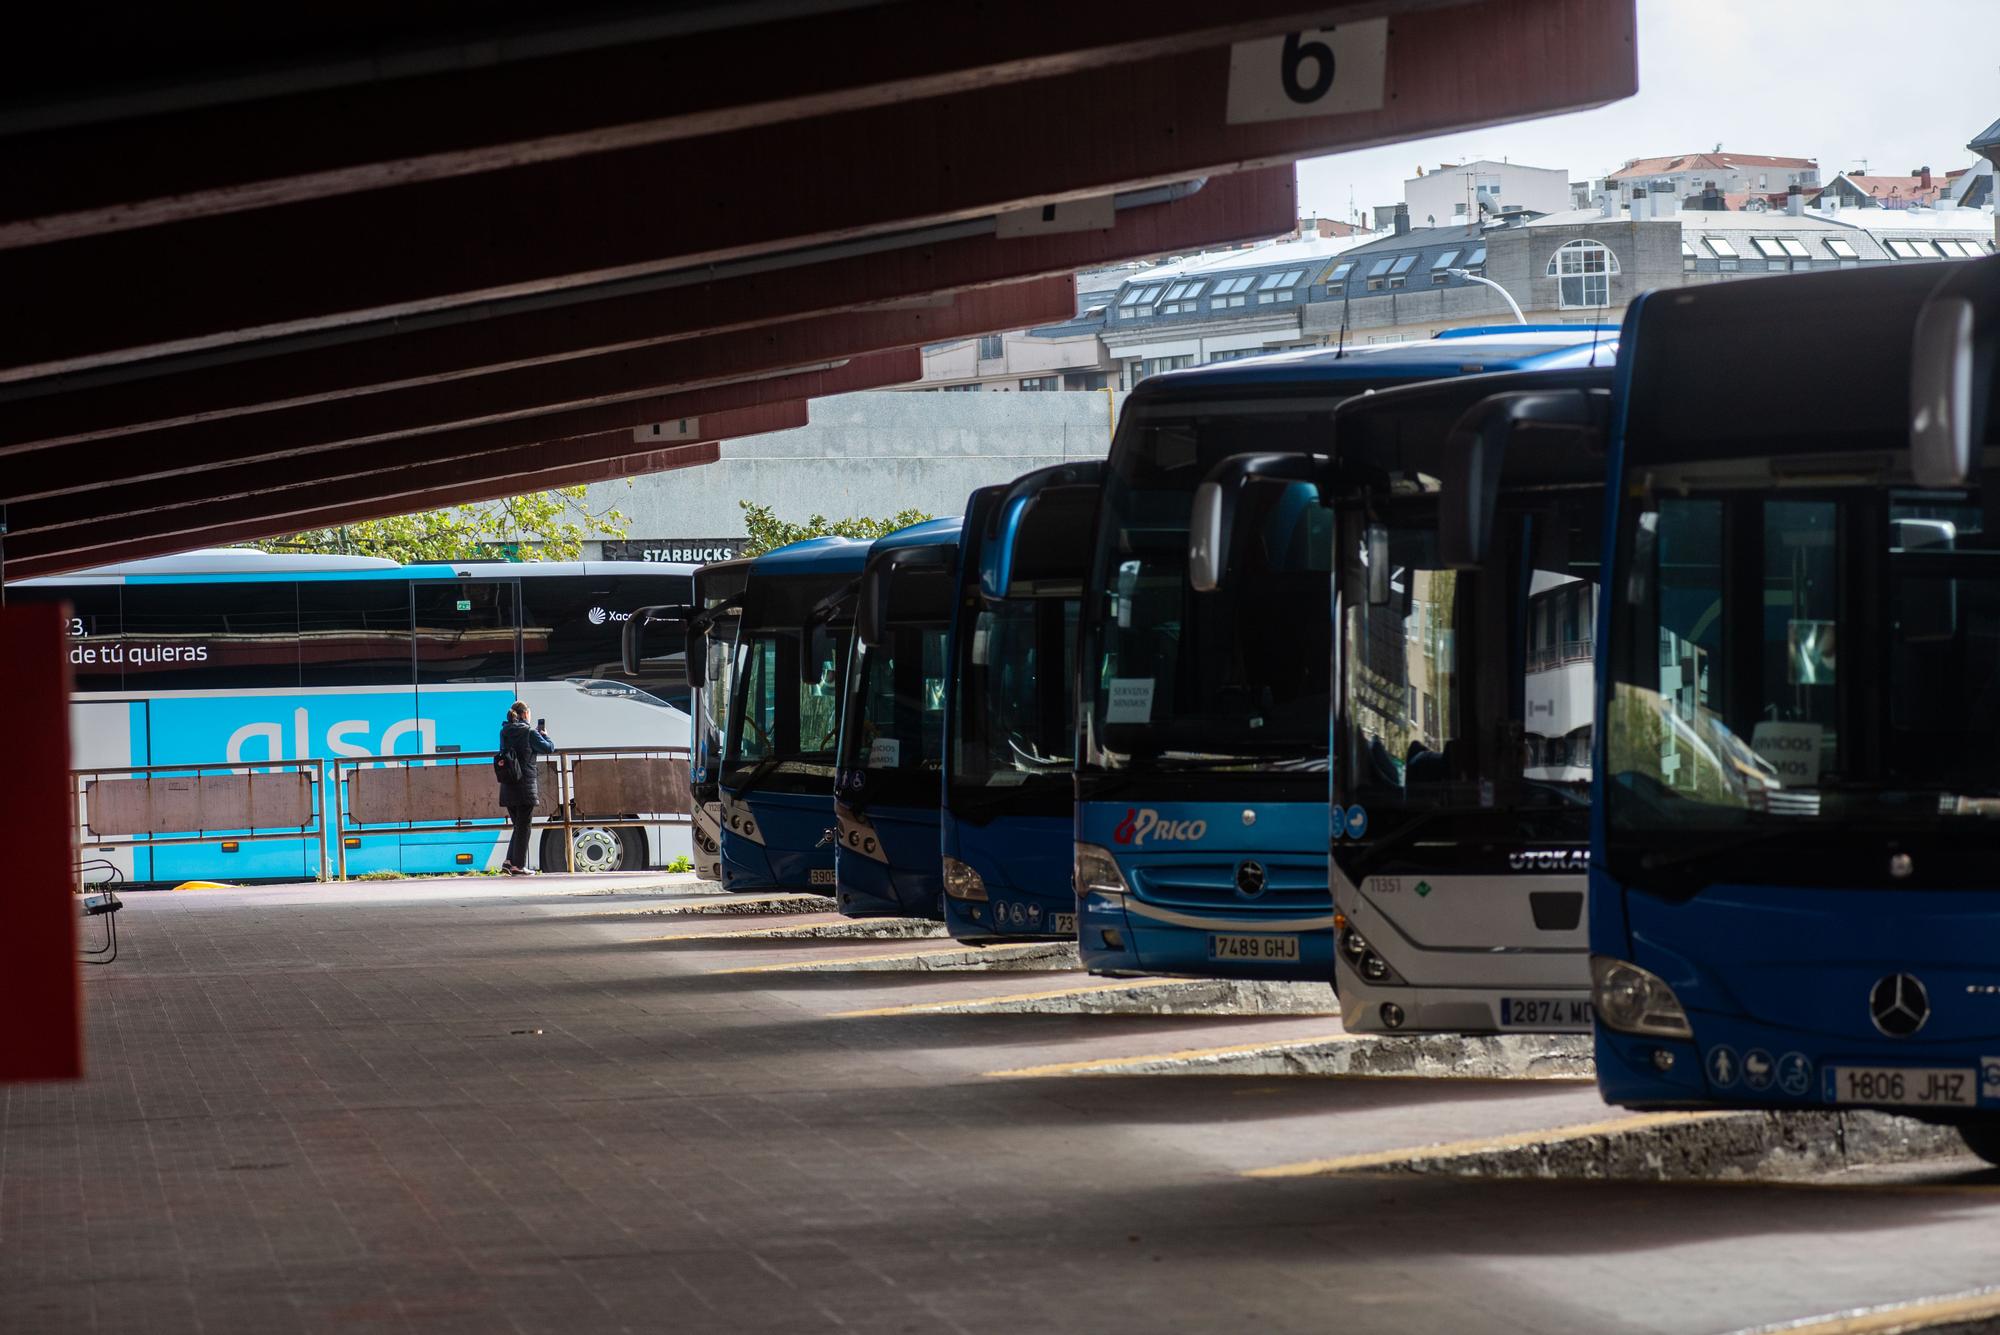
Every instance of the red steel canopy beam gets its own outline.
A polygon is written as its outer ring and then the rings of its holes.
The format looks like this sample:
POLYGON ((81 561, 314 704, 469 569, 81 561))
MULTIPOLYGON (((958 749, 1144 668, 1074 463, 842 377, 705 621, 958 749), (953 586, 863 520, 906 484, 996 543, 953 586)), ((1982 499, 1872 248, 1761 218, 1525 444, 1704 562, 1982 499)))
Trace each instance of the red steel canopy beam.
MULTIPOLYGON (((0 455, 15 454, 0 485, 0 497, 13 504, 72 495, 72 503, 16 512, 14 528, 36 527, 44 513, 98 514, 214 496, 216 484, 207 471, 270 460, 277 478, 296 481, 301 457, 423 433, 529 418, 731 382, 860 355, 1005 329, 1059 322, 1074 315, 1074 279, 1064 275, 972 290, 947 298, 944 306, 867 310, 729 333, 710 338, 536 365, 517 370, 61 447, 0 446, 0 455)), ((311 472, 339 468, 338 460, 305 465, 311 472)))
MULTIPOLYGON (((1119 64, 1447 0, 1239 0, 1222 10, 1204 0, 1156 0, 1141 11, 1034 0, 1001 5, 947 5, 904 0, 534 58, 265 98, 254 103, 208 106, 112 124, 57 128, 17 138, 0 149, 0 248, 39 244, 802 120, 1066 74, 1109 70, 1119 64)), ((192 25, 177 11, 174 36, 192 25)))
MULTIPOLYGON (((908 383, 921 374, 921 352, 912 348, 854 358, 840 367, 742 382, 534 418, 428 434, 371 447, 343 468, 314 472, 309 458, 293 464, 283 482, 260 476, 255 490, 236 490, 226 485, 227 474, 218 476, 213 496, 246 521, 299 507, 272 496, 321 486, 333 477, 390 474, 430 462, 464 460, 467 479, 479 477, 483 459, 508 450, 573 437, 630 431, 653 423, 705 417, 728 410, 908 383)), ((185 508, 158 509, 141 500, 131 512, 102 506, 85 522, 53 528, 14 527, 7 539, 7 573, 38 558, 75 551, 95 533, 131 537, 175 537, 188 523, 185 508)), ((18 512, 33 526, 32 510, 9 508, 10 522, 18 512)))
POLYGON ((645 427, 550 440, 478 454, 412 463, 402 456, 347 459, 353 472, 302 475, 296 467, 221 472, 205 495, 153 498, 141 493, 132 509, 88 508, 94 497, 83 497, 75 515, 23 508, 32 518, 30 528, 17 528, 9 554, 20 555, 28 532, 78 544, 92 535, 82 530, 103 528, 106 514, 116 515, 118 529, 130 533, 135 519, 166 514, 170 523, 196 525, 220 515, 239 520, 247 514, 283 514, 288 506, 322 510, 341 505, 417 495, 436 488, 488 481, 499 483, 505 496, 508 484, 554 469, 613 461, 687 443, 759 435, 806 425, 808 413, 803 398, 691 415, 654 425, 670 432, 656 442, 645 438, 645 427))
POLYGON ((35 387, 36 397, 9 399, 0 386, 0 454, 16 446, 82 442, 149 428, 181 425, 271 408, 299 407, 355 393, 412 387, 457 377, 645 346, 1019 279, 1064 274, 1138 256, 1178 253, 1284 232, 1296 224, 1295 172, 1287 165, 1214 178, 1193 194, 1173 202, 1120 209, 1111 228, 1012 238, 970 237, 638 294, 376 337, 186 370, 166 366, 145 378, 104 384, 87 375, 71 390, 58 381, 35 387))
MULTIPOLYGON (((611 452, 635 447, 628 431, 611 438, 589 438, 605 456, 588 462, 409 490, 407 481, 397 481, 392 494, 362 495, 350 482, 337 490, 347 498, 336 504, 314 506, 302 499, 307 508, 246 519, 241 512, 208 514, 161 534, 102 533, 84 540, 89 544, 44 557, 8 562, 8 577, 20 579, 209 546, 258 540, 370 519, 421 512, 571 486, 712 464, 721 459, 718 441, 697 441, 634 454, 611 452)), ((804 425, 805 411, 800 403, 797 425, 804 425)))
POLYGON ((1636 90, 1633 0, 1488 0, 1464 6, 1405 14, 1390 20, 1384 103, 1379 109, 1297 119, 1227 123, 1230 50, 1220 47, 1131 63, 1112 76, 1093 70, 906 103, 0 253, 0 290, 8 294, 9 319, 0 325, 0 379, 11 380, 666 271, 1210 174, 1598 105, 1636 90), (115 319, 79 291, 118 293, 115 319))

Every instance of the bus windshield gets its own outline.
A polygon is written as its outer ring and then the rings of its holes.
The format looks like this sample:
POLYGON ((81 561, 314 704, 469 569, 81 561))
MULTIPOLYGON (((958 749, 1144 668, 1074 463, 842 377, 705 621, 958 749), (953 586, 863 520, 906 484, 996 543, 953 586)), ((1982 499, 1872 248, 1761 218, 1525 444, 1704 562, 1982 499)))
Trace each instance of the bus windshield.
POLYGON ((985 605, 963 626, 957 643, 958 705, 950 780, 954 808, 975 818, 983 809, 1004 805, 1010 813, 1066 814, 1071 803, 1076 700, 1071 686, 1076 658, 1078 603, 1072 598, 1037 598, 985 605))
POLYGON ((841 797, 851 803, 938 807, 941 793, 947 626, 953 582, 948 571, 928 569, 892 575, 892 614, 884 642, 874 646, 856 644, 848 673, 846 714, 841 741, 841 797))
POLYGON ((1084 611, 1082 703, 1086 770, 1194 770, 1255 775, 1300 770, 1325 772, 1329 649, 1329 518, 1308 484, 1262 486, 1237 515, 1238 546, 1226 588, 1206 594, 1193 591, 1186 576, 1189 521, 1195 488, 1222 458, 1254 450, 1302 453, 1328 448, 1335 394, 1305 399, 1245 399, 1197 404, 1167 404, 1143 411, 1113 451, 1094 571, 1084 611))
POLYGON ((1977 882, 1980 871, 1967 834, 2000 814, 2000 758, 1989 741, 2000 721, 2000 548, 1976 489, 1929 491, 1836 483, 1820 488, 1744 485, 1741 460, 1729 467, 1677 469, 1672 492, 1635 506, 1619 540, 1627 595, 1614 603, 1607 703, 1607 853, 1631 884, 1673 887, 1689 873, 1751 875, 1758 881, 1840 884, 1861 875, 1879 884, 1880 861, 1854 858, 1854 839, 1940 851, 1925 864, 1927 882, 1977 882))
POLYGON ((1390 848, 1404 861, 1419 860, 1469 835, 1499 840, 1574 843, 1587 842, 1592 718, 1592 657, 1601 489, 1583 487, 1539 495, 1526 489, 1503 492, 1490 554, 1479 570, 1449 570, 1439 557, 1437 493, 1340 510, 1341 648, 1334 801, 1366 808, 1370 843, 1336 843, 1335 856, 1353 877, 1374 869, 1390 848), (1387 600, 1370 603, 1370 553, 1388 562, 1387 600), (1405 825, 1414 834, 1422 821, 1426 839, 1400 840, 1405 825), (1440 812, 1453 817, 1449 831, 1435 824, 1440 812))
POLYGON ((844 576, 754 578, 746 590, 737 635, 722 784, 739 795, 753 785, 771 791, 824 792, 834 776, 839 699, 851 625, 838 622, 806 626, 814 607, 852 582, 844 576), (812 670, 801 672, 802 656, 812 670))

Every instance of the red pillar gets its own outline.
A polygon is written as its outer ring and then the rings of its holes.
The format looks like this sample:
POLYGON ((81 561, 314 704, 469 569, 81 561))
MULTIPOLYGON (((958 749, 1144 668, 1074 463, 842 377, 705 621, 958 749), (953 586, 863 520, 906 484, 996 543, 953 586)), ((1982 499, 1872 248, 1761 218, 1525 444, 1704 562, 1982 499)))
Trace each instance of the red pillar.
POLYGON ((0 1028, 0 1081, 70 1079, 82 1076, 81 1004, 78 973, 72 807, 70 792, 70 668, 66 630, 67 605, 0 606, 0 701, 4 701, 10 739, 7 762, 0 764, 0 808, 8 830, 6 865, 0 872, 0 1028))

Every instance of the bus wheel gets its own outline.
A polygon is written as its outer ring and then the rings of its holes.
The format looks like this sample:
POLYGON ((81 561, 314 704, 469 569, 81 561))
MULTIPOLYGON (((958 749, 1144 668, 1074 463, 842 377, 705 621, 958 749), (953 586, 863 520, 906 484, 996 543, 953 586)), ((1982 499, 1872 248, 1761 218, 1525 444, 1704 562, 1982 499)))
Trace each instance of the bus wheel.
MULTIPOLYGON (((640 830, 626 827, 578 826, 572 827, 572 868, 578 875, 639 870, 645 866, 644 836, 640 830)), ((563 850, 563 830, 557 828, 544 831, 541 847, 541 867, 546 872, 559 873, 565 870, 563 850)))
POLYGON ((1967 1148, 1975 1155, 1990 1165, 2000 1166, 2000 1117, 1963 1123, 1958 1126, 1959 1133, 1967 1148))

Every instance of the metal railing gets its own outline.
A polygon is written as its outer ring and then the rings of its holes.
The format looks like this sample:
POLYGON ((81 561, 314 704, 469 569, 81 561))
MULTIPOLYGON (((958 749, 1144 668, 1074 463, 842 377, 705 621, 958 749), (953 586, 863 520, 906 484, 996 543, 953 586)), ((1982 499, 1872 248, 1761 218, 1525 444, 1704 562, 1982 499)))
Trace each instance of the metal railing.
MULTIPOLYGON (((344 757, 327 761, 336 802, 333 833, 339 879, 346 879, 349 840, 369 835, 450 829, 505 831, 511 824, 499 806, 489 753, 453 753, 344 757)), ((637 746, 564 748, 538 758, 540 800, 530 828, 563 830, 564 871, 574 870, 575 832, 580 828, 641 828, 654 825, 692 823, 687 748, 637 746)))
MULTIPOLYGON (((500 805, 489 753, 481 751, 359 756, 248 765, 239 762, 84 768, 70 772, 77 848, 100 853, 185 845, 308 839, 317 843, 319 879, 347 879, 349 842, 367 836, 459 829, 504 832, 511 824, 500 805)), ((540 758, 542 781, 533 828, 563 830, 564 870, 573 870, 578 828, 629 828, 692 823, 688 750, 680 747, 567 747, 540 758)))
POLYGON ((1594 639, 1584 638, 1557 642, 1531 651, 1528 671, 1544 671, 1579 662, 1587 662, 1592 659, 1594 650, 1594 639))
POLYGON ((264 766, 218 763, 79 768, 71 771, 71 809, 75 815, 75 847, 101 853, 181 845, 317 839, 322 877, 328 858, 327 779, 324 761, 309 760, 264 766))

